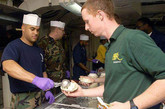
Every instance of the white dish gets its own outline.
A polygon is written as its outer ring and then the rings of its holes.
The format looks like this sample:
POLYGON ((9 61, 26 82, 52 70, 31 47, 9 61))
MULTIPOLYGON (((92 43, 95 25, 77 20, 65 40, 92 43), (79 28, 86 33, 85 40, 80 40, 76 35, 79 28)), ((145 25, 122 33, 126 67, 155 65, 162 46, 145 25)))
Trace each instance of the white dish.
POLYGON ((80 81, 84 83, 92 83, 92 81, 90 79, 86 78, 82 78, 84 77, 78 79, 80 80, 80 81))
POLYGON ((70 84, 68 88, 63 88, 62 86, 60 87, 62 91, 63 90, 69 92, 73 92, 78 89, 78 87, 76 83, 74 82, 70 82, 70 84))
POLYGON ((98 77, 97 74, 93 73, 90 73, 88 76, 92 78, 97 78, 98 77))

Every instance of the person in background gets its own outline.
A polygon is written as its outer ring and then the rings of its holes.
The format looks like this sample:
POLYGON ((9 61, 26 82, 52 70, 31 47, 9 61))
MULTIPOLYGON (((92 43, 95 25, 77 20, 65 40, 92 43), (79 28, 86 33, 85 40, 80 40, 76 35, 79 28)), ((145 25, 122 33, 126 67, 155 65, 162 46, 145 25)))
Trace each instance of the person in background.
POLYGON ((73 75, 72 79, 78 81, 80 76, 86 76, 91 72, 95 73, 95 71, 90 71, 90 69, 86 67, 87 60, 88 61, 92 61, 89 59, 87 59, 86 52, 86 48, 85 48, 88 44, 89 38, 90 37, 84 34, 81 34, 80 36, 80 40, 74 48, 73 51, 73 58, 74 64, 73 71, 73 75))
POLYGON ((160 49, 148 35, 141 31, 132 29, 125 28, 124 26, 117 23, 114 17, 114 8, 112 0, 87 0, 83 6, 81 11, 82 13, 82 17, 85 23, 85 29, 89 31, 97 37, 102 36, 107 38, 109 44, 105 56, 105 84, 95 88, 87 89, 82 89, 78 84, 78 88, 75 92, 70 93, 63 91, 66 96, 70 96, 74 97, 79 96, 88 96, 92 97, 93 96, 97 97, 99 96, 103 96, 104 102, 110 104, 110 107, 107 109, 148 109, 146 108, 153 109, 160 109, 161 102, 165 101, 165 85, 164 87, 165 81, 165 54, 160 49))
POLYGON ((151 20, 145 17, 141 17, 143 18, 138 19, 136 24, 136 28, 145 32, 146 33, 154 40, 158 47, 160 47, 160 48, 165 54, 165 34, 160 32, 159 31, 155 29, 153 23, 150 21, 151 20))
POLYGON ((43 51, 37 46, 35 42, 37 41, 39 32, 39 28, 41 19, 38 15, 34 14, 28 14, 23 16, 23 24, 21 28, 22 30, 22 34, 21 38, 16 39, 8 44, 4 50, 2 56, 1 60, 1 64, 3 69, 9 76, 10 90, 12 94, 11 103, 11 108, 14 109, 19 109, 34 108, 40 105, 43 100, 43 96, 44 92, 42 91, 46 91, 45 96, 47 100, 48 98, 50 104, 54 102, 54 97, 50 91, 47 91, 54 87, 54 83, 51 79, 47 78, 47 74, 45 71, 43 55, 43 51))
POLYGON ((101 36, 100 37, 100 43, 101 43, 98 48, 97 50, 97 54, 96 58, 92 60, 93 64, 93 70, 95 70, 95 71, 101 67, 104 68, 105 59, 106 47, 107 46, 103 46, 107 43, 107 39, 105 37, 101 36))
MULTIPOLYGON (((46 71, 48 75, 48 78, 52 79, 55 82, 60 82, 65 78, 66 74, 65 58, 65 53, 63 47, 61 43, 61 40, 65 33, 64 29, 65 27, 65 23, 60 21, 50 21, 50 30, 49 34, 41 38, 38 44, 44 51, 45 55, 44 60, 45 58, 46 71)), ((59 87, 55 89, 53 89, 53 93, 54 95, 60 92, 61 91, 59 87)))

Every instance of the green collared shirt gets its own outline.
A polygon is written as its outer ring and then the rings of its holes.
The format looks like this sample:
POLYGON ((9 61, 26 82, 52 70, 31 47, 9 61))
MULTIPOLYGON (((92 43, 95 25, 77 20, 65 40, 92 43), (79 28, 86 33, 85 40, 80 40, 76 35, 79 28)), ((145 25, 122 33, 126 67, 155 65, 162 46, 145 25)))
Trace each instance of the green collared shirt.
POLYGON ((153 82, 154 81, 158 79, 164 79, 165 77, 165 55, 161 50, 149 36, 143 32, 138 30, 128 29, 121 25, 115 30, 115 31, 111 37, 110 42, 107 49, 105 60, 105 68, 106 76, 105 81, 104 92, 103 96, 106 103, 109 103, 114 101, 125 102, 137 96, 146 90, 153 82))

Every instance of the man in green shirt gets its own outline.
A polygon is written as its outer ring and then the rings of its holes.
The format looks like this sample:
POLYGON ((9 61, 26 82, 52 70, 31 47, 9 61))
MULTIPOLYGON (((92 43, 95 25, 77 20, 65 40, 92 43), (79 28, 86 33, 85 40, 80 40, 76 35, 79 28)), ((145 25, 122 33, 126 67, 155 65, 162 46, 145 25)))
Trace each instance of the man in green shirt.
POLYGON ((83 5, 82 10, 82 17, 85 23, 85 29, 89 31, 97 37, 102 36, 106 37, 109 43, 106 54, 105 61, 105 73, 106 73, 104 85, 91 89, 82 89, 79 85, 78 90, 72 93, 68 93, 63 91, 67 96, 103 96, 105 102, 111 105, 108 109, 144 109, 148 108, 155 109, 160 109, 159 105, 156 107, 154 106, 165 100, 165 54, 161 51, 159 47, 157 47, 153 40, 149 37, 143 32, 136 30, 128 29, 123 26, 118 24, 115 18, 114 9, 113 4, 111 0, 87 0, 85 4, 83 5))

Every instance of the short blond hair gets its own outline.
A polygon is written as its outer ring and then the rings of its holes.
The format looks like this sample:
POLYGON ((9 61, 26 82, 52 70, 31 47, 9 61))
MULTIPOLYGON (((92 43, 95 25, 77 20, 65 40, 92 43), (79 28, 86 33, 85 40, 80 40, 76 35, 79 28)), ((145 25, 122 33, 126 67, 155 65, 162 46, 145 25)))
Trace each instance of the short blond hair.
POLYGON ((84 4, 81 11, 86 8, 88 10, 89 14, 94 15, 92 16, 96 16, 96 14, 98 10, 102 10, 103 11, 107 14, 108 18, 114 18, 114 6, 112 0, 87 0, 84 4))

